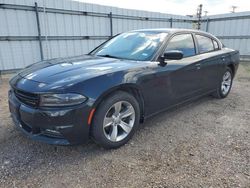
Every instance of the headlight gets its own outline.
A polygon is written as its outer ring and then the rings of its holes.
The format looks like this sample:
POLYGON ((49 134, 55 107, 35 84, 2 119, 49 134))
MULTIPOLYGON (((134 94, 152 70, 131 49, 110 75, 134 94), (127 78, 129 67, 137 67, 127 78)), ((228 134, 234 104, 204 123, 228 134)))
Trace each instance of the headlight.
POLYGON ((40 106, 52 107, 61 106, 70 106, 80 104, 84 102, 87 98, 85 96, 78 94, 69 93, 67 94, 42 94, 40 97, 40 106))

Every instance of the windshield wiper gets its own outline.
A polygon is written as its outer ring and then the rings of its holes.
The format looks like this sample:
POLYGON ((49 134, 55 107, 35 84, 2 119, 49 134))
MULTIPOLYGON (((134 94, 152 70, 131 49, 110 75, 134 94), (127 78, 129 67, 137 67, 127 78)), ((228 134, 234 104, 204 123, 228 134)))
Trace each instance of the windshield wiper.
POLYGON ((96 56, 105 57, 111 58, 122 59, 119 57, 107 54, 103 55, 98 55, 96 56))

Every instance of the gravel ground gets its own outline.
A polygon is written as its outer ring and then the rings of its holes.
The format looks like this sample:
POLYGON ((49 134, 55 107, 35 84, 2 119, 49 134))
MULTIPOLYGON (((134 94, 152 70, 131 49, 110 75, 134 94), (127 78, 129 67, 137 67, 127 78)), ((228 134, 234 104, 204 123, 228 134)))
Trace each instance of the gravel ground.
POLYGON ((152 118, 142 125, 131 141, 123 147, 115 150, 105 150, 91 142, 85 145, 64 147, 57 147, 36 142, 27 139, 13 127, 8 111, 7 100, 7 78, 0 86, 0 187, 56 187, 60 188, 67 187, 181 187, 250 187, 250 64, 245 64, 240 66, 230 95, 225 99, 221 100, 205 97, 183 107, 170 111, 162 113, 152 118))

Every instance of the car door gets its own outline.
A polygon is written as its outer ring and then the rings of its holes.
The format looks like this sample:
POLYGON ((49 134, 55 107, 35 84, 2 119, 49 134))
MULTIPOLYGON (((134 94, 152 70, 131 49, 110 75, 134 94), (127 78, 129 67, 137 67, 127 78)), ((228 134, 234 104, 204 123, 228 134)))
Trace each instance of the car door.
POLYGON ((202 75, 201 80, 204 87, 206 91, 209 91, 217 87, 218 81, 220 80, 222 72, 223 72, 224 65, 223 67, 223 61, 225 61, 226 57, 220 49, 217 41, 213 39, 208 36, 206 36, 199 34, 195 34, 196 41, 198 49, 198 53, 197 58, 199 58, 201 67, 200 66, 200 71, 202 75))
POLYGON ((200 63, 196 56, 196 50, 195 46, 194 39, 191 33, 183 33, 181 34, 177 34, 171 37, 167 43, 165 48, 165 52, 171 50, 179 50, 183 52, 184 57, 179 60, 166 60, 166 64, 158 66, 155 71, 155 77, 150 80, 147 85, 147 89, 151 91, 146 93, 145 99, 148 103, 149 108, 147 110, 148 114, 170 107, 174 105, 182 102, 201 93, 202 89, 202 86, 200 70, 200 63))
POLYGON ((178 34, 172 37, 168 43, 165 51, 176 50, 183 52, 183 58, 180 60, 167 60, 166 70, 171 70, 171 74, 165 78, 171 82, 172 96, 172 100, 178 102, 189 98, 198 94, 202 89, 202 84, 200 78, 201 74, 200 73, 200 64, 199 59, 197 59, 194 39, 191 33, 186 33, 182 34, 178 34))

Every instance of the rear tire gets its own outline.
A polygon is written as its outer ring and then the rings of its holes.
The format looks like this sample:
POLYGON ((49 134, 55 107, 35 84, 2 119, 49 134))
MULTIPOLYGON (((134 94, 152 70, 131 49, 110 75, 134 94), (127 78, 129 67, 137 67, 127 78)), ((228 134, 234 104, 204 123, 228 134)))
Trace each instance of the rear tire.
POLYGON ((133 96, 128 93, 122 91, 118 91, 113 94, 108 97, 109 98, 104 99, 98 107, 93 119, 93 122, 91 126, 91 135, 95 142, 105 148, 109 149, 113 148, 117 148, 125 144, 130 140, 133 135, 139 124, 140 114, 140 110, 139 105, 137 101, 133 96))
POLYGON ((223 74, 219 83, 216 90, 212 95, 216 98, 221 99, 225 98, 230 93, 233 81, 233 75, 232 70, 228 67, 227 67, 223 74))

